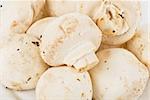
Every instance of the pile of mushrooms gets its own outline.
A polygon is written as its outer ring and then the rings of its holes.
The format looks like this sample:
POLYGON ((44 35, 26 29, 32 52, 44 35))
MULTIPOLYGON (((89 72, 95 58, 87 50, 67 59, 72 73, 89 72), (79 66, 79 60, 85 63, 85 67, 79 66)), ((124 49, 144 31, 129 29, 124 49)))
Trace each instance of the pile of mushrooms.
POLYGON ((16 96, 17 91, 25 94, 24 90, 29 91, 32 89, 35 90, 35 94, 36 100, 138 100, 142 94, 143 94, 149 79, 150 57, 150 33, 148 30, 148 24, 141 28, 139 28, 140 17, 141 13, 140 8, 140 3, 137 1, 130 1, 126 0, 122 1, 118 0, 113 0, 75 1, 61 0, 63 1, 53 0, 24 0, 20 1, 16 0, 13 1, 9 0, 1 1, 2 5, 0 9, 0 66, 0 90, 4 96, 4 99, 8 100, 10 99, 17 100, 21 98, 16 96))

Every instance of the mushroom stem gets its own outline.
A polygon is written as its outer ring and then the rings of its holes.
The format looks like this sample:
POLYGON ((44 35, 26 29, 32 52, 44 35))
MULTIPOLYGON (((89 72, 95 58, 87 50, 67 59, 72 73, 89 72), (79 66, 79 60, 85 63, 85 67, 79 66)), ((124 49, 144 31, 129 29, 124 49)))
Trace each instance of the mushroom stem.
POLYGON ((75 68, 76 69, 78 70, 76 71, 82 72, 86 70, 88 70, 92 68, 97 64, 98 64, 99 61, 97 57, 94 52, 91 52, 87 54, 83 57, 81 57, 78 61, 77 59, 77 63, 76 61, 73 65, 75 68), (88 65, 88 66, 87 67, 87 65, 88 65))
POLYGON ((81 42, 76 45, 74 46, 76 47, 72 47, 74 48, 70 50, 71 52, 67 54, 63 61, 63 63, 67 64, 69 66, 74 66, 77 71, 83 71, 87 69, 91 69, 90 68, 95 66, 98 62, 98 60, 95 54, 95 48, 96 48, 91 42, 87 41, 85 41, 85 40, 81 42), (91 65, 90 67, 86 65, 91 65))

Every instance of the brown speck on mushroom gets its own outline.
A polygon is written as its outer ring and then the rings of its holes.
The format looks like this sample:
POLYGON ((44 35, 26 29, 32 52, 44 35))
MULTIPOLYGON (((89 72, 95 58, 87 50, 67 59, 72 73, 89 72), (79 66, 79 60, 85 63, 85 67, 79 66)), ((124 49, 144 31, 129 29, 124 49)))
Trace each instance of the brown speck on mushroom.
POLYGON ((81 93, 81 97, 85 96, 84 95, 84 93, 81 93))
POLYGON ((17 49, 18 52, 20 49, 17 49))
POLYGON ((105 68, 108 70, 109 70, 109 67, 105 68))
POLYGON ((108 19, 112 20, 113 16, 111 12, 112 11, 108 11, 108 13, 110 16, 110 18, 108 19))
POLYGON ((143 44, 140 44, 140 47, 143 47, 143 44))
POLYGON ((42 35, 40 35, 40 40, 42 37, 42 35))
POLYGON ((31 80, 31 77, 30 77, 26 80, 29 81, 31 80))
POLYGON ((36 72, 36 76, 39 76, 38 72, 37 74, 36 72))
POLYGON ((92 90, 89 91, 92 92, 92 90))
POLYGON ((39 42, 33 42, 32 40, 32 43, 38 46, 39 46, 39 42))
POLYGON ((111 31, 114 33, 115 33, 115 30, 111 31))
POLYGON ((43 53, 44 54, 45 54, 44 50, 43 53))
POLYGON ((79 77, 77 80, 80 81, 79 77))
POLYGON ((5 88, 8 89, 7 85, 5 88))
POLYGON ((1 8, 3 6, 1 5, 0 5, 1 8))
POLYGON ((101 21, 105 19, 101 18, 100 21, 101 19, 101 21))
POLYGON ((95 98, 92 98, 92 100, 95 100, 95 98))
POLYGON ((105 63, 107 63, 106 59, 104 62, 105 63))
POLYGON ((121 14, 117 14, 123 19, 125 17, 121 14))

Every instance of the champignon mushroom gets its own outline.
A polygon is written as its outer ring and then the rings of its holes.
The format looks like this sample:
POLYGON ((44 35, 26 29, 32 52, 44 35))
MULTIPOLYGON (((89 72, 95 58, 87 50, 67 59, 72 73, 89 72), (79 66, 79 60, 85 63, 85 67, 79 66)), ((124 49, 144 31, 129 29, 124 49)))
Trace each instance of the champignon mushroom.
POLYGON ((48 24, 56 18, 54 17, 47 17, 42 19, 41 19, 37 21, 29 27, 29 28, 26 33, 35 37, 40 40, 42 37, 43 32, 48 24))
POLYGON ((109 100, 110 98, 113 100, 137 100, 141 94, 142 94, 147 82, 149 77, 149 73, 147 67, 143 64, 130 52, 124 49, 120 48, 114 48, 110 49, 105 49, 97 53, 97 55, 99 59, 100 62, 99 63, 97 66, 90 70, 91 80, 92 78, 93 87, 94 99, 97 100, 109 100))
POLYGON ((142 62, 148 66, 150 66, 150 30, 147 28, 150 26, 146 25, 142 25, 144 26, 140 28, 139 29, 136 33, 136 34, 132 39, 127 42, 127 48, 137 56, 141 61, 142 62))
POLYGON ((99 29, 91 19, 87 16, 83 14, 77 13, 71 13, 59 17, 47 25, 47 27, 44 32, 42 36, 40 48, 41 53, 42 57, 46 63, 52 66, 66 65, 75 67, 76 70, 81 71, 85 71, 95 66, 98 62, 98 60, 95 54, 95 51, 99 48, 101 41, 101 32, 99 29))
POLYGON ((122 44, 126 42, 131 39, 134 35, 135 30, 138 24, 139 24, 140 12, 140 7, 139 2, 135 1, 130 1, 130 4, 128 1, 112 0, 104 0, 104 1, 99 8, 99 9, 95 14, 93 17, 93 18, 96 22, 99 27, 102 31, 103 35, 103 43, 111 45, 117 45, 122 44), (134 2, 134 6, 133 4, 134 2))
POLYGON ((135 30, 139 22, 140 14, 140 6, 138 1, 130 1, 130 4, 129 1, 115 0, 109 0, 85 1, 71 1, 65 0, 61 1, 55 0, 47 0, 47 7, 50 15, 53 16, 59 16, 67 13, 74 12, 78 12, 86 14, 92 18, 101 30, 103 34, 103 43, 111 45, 118 45, 122 44, 126 42, 134 36, 135 30), (133 4, 134 2, 134 6, 133 4))
POLYGON ((44 6, 45 0, 24 0, 18 1, 4 0, 2 3, 3 7, 1 9, 1 19, 0 24, 1 26, 0 31, 0 35, 4 35, 12 33, 24 33, 29 27, 38 15, 43 6, 44 6))
POLYGON ((7 44, 4 45, 0 50, 0 82, 6 87, 10 89, 17 90, 24 90, 31 89, 35 88, 37 82, 42 73, 48 68, 48 65, 45 64, 40 55, 39 45, 38 44, 39 42, 40 41, 35 38, 27 35, 28 34, 14 34, 16 35, 10 36, 7 40, 7 44))
POLYGON ((89 75, 88 72, 79 73, 77 72, 73 69, 70 67, 64 66, 62 67, 53 67, 48 69, 40 78, 37 84, 36 91, 36 99, 39 100, 73 100, 91 100, 92 98, 92 92, 93 94, 91 80, 89 75))

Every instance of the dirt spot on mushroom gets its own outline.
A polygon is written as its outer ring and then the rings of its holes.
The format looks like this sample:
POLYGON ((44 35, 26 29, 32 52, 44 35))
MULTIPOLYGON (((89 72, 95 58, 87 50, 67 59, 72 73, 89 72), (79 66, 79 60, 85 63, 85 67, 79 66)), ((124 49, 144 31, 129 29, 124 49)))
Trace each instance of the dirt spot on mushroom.
POLYGON ((81 97, 82 97, 86 94, 83 93, 81 93, 81 97))
POLYGON ((77 77, 77 81, 80 81, 79 77, 78 79, 77 77))
POLYGON ((18 52, 20 49, 17 49, 18 52))
POLYGON ((33 44, 37 46, 39 46, 39 42, 36 42, 32 41, 33 44))

